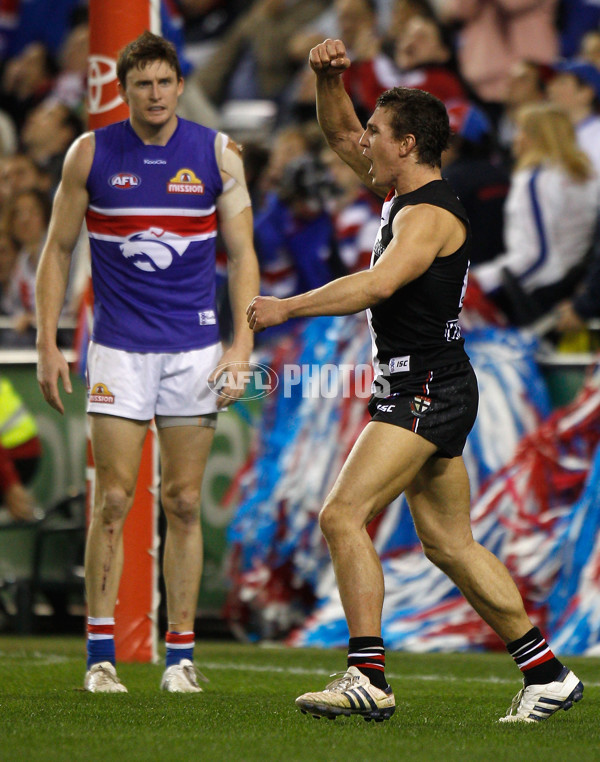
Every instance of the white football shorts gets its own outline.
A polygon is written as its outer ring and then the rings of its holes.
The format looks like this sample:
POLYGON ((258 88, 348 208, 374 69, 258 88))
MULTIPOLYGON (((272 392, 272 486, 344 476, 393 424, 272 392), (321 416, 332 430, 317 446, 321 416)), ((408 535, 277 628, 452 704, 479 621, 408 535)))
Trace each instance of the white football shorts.
POLYGON ((112 415, 135 420, 151 420, 155 415, 179 417, 200 416, 217 412, 217 397, 209 388, 207 381, 210 374, 218 364, 222 353, 222 348, 220 343, 201 349, 176 353, 138 353, 111 348, 90 341, 87 360, 88 399, 87 412, 112 415))

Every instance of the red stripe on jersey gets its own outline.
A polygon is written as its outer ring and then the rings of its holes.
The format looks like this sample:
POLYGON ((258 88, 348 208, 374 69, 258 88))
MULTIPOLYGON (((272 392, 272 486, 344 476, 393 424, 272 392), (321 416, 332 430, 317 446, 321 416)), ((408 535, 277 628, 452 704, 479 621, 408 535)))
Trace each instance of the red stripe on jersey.
POLYGON ((93 634, 101 634, 114 635, 115 624, 99 625, 88 624, 87 629, 88 633, 93 634))
POLYGON ((88 231, 92 233, 125 237, 137 232, 145 231, 152 227, 162 229, 181 236, 190 236, 216 232, 217 228, 217 212, 201 217, 195 217, 181 216, 176 214, 170 215, 144 216, 140 215, 122 216, 111 216, 88 210, 86 216, 88 231))

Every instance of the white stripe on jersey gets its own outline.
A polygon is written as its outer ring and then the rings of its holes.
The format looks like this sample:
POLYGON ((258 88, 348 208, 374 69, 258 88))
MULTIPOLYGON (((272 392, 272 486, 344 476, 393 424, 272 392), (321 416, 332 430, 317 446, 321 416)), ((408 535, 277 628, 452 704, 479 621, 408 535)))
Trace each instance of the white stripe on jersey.
MULTIPOLYGON (((171 240, 193 242, 204 241, 217 236, 217 231, 213 231, 208 233, 191 236, 180 236, 176 234, 170 235, 167 230, 163 235, 154 239, 148 239, 151 241, 155 241, 159 243, 167 243, 171 240)), ((130 240, 131 236, 141 233, 147 233, 150 231, 135 231, 126 236, 120 236, 88 232, 88 237, 101 241, 120 243, 126 242, 130 240)))
MULTIPOLYGON (((371 391, 374 393, 376 389, 375 383, 379 377, 383 375, 378 357, 377 336, 373 328, 372 321, 372 313, 370 309, 367 309, 366 312, 372 345, 372 359, 374 375, 371 391)), ((373 251, 371 259, 371 269, 374 265, 375 249, 377 243, 381 237, 383 227, 388 224, 391 207, 394 197, 383 203, 381 217, 381 222, 377 236, 373 245, 373 251)))
POLYGON ((144 216, 153 217, 158 216, 201 217, 208 216, 214 213, 217 209, 214 205, 208 209, 172 208, 145 207, 139 208, 101 208, 90 205, 89 210, 95 213, 107 216, 144 216))

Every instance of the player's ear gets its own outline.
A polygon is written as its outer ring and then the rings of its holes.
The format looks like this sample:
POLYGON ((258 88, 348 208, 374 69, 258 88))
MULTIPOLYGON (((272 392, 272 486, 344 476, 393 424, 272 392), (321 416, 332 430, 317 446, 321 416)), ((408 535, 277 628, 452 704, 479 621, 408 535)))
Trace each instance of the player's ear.
POLYGON ((399 148, 400 156, 404 157, 410 153, 416 145, 416 140, 413 134, 410 133, 403 136, 403 138, 399 141, 400 145, 399 148))

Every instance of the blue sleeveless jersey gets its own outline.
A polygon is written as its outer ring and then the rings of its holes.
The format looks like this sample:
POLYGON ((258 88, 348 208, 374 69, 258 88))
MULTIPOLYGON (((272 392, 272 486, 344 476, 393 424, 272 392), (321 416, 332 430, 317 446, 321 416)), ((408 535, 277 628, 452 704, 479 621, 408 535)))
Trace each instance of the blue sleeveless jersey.
POLYGON ((219 341, 216 311, 215 286, 215 264, 217 225, 216 202, 222 191, 222 182, 215 156, 215 131, 179 118, 177 128, 166 146, 144 145, 127 120, 95 131, 95 153, 88 181, 89 205, 86 217, 91 249, 94 314, 93 340, 106 346, 135 352, 175 352, 201 348, 219 341))

